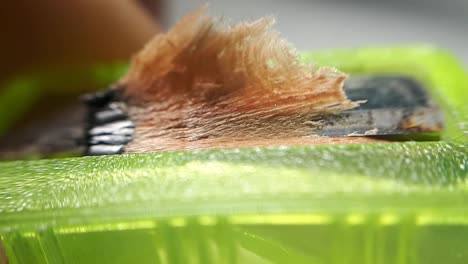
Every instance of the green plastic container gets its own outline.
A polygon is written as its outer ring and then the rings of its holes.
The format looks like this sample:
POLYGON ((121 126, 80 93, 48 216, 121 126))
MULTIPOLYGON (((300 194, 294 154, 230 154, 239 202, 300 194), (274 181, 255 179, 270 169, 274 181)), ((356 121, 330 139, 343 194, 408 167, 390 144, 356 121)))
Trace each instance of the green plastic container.
POLYGON ((300 147, 281 147, 194 151, 6 162, 0 163, 0 236, 10 263, 341 263, 376 264, 391 263, 409 264, 424 263, 468 263, 468 102, 468 79, 458 62, 449 54, 431 47, 417 46, 333 51, 304 55, 304 59, 317 61, 322 65, 332 65, 351 74, 374 73, 404 74, 417 79, 425 85, 444 111, 447 126, 438 142, 403 142, 357 145, 335 145, 300 147))

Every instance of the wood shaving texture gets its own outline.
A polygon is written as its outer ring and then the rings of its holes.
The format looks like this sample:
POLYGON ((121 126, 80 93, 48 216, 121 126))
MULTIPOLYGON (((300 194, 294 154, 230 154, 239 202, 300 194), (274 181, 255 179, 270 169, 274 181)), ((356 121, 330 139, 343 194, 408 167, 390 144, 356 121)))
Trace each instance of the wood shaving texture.
POLYGON ((259 145, 276 145, 282 142, 293 142, 299 144, 310 141, 314 125, 311 120, 318 115, 337 112, 353 108, 358 104, 348 100, 342 88, 346 76, 332 68, 318 68, 301 63, 296 52, 286 40, 282 38, 279 33, 271 29, 275 19, 269 17, 230 26, 220 19, 214 19, 204 14, 204 7, 185 17, 166 33, 157 35, 134 57, 129 71, 118 85, 123 88, 125 97, 129 106, 128 110, 136 126, 135 140, 126 147, 127 152, 137 152, 235 146, 251 146, 258 142, 264 142, 259 145))

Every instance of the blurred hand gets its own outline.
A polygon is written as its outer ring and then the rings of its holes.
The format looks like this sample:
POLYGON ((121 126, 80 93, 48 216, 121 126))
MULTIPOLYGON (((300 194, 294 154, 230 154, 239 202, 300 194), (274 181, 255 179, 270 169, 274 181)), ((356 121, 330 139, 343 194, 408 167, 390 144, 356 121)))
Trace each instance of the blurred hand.
POLYGON ((38 68, 111 61, 118 60, 126 60, 146 42, 158 29, 154 18, 139 3, 143 3, 147 6, 157 6, 157 0, 145 0, 140 2, 128 0, 54 0, 26 1, 3 1, 0 10, 0 30, 2 37, 0 43, 0 57, 2 61, 0 65, 0 82, 17 73, 33 71, 38 68))

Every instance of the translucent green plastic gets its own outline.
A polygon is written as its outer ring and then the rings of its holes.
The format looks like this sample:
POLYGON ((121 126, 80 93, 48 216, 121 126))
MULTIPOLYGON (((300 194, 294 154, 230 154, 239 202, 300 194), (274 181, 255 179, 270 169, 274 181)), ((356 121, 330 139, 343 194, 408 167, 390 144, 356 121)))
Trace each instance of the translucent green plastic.
POLYGON ((0 163, 0 235, 10 263, 364 263, 468 263, 468 146, 466 136, 468 128, 468 108, 464 102, 468 96, 468 79, 460 66, 449 54, 429 47, 401 47, 334 51, 305 55, 303 59, 317 61, 322 65, 333 65, 351 74, 372 73, 400 73, 415 77, 426 85, 445 112, 448 127, 439 142, 404 142, 381 144, 254 148, 123 155, 28 161, 13 161, 0 163))

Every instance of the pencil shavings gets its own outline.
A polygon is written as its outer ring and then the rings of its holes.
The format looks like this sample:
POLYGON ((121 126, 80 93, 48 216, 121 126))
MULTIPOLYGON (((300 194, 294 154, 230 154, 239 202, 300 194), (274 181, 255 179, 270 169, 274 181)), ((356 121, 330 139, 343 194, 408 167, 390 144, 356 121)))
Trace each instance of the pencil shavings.
POLYGON ((230 26, 220 19, 214 19, 204 14, 204 7, 185 17, 166 33, 157 35, 134 57, 128 73, 119 83, 128 105, 128 112, 136 127, 134 139, 126 148, 126 152, 141 152, 150 151, 282 144, 282 142, 292 142, 297 145, 309 138, 314 125, 313 118, 319 115, 347 110, 359 104, 348 100, 342 88, 346 75, 331 68, 323 68, 317 69, 310 65, 300 63, 295 51, 285 39, 281 38, 279 33, 271 29, 275 19, 269 17, 246 23, 230 26))

